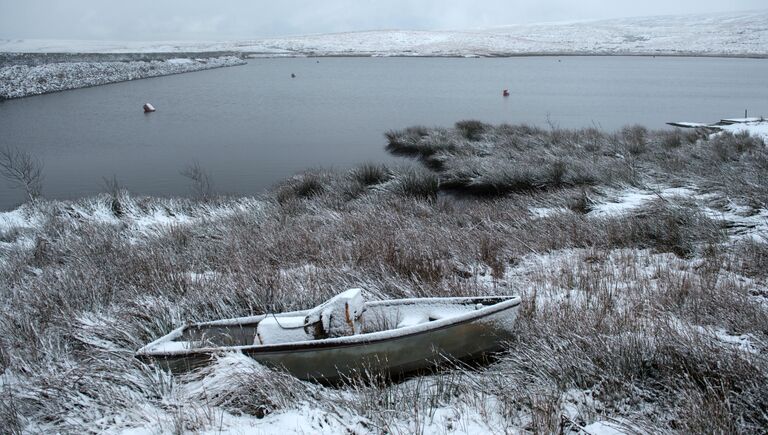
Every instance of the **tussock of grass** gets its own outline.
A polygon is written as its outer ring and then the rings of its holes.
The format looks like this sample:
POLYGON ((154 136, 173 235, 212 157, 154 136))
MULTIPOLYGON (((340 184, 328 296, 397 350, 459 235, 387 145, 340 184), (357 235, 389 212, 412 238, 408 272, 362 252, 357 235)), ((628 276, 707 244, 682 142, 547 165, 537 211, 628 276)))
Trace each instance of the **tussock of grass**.
POLYGON ((636 212, 634 219, 629 220, 628 228, 614 228, 617 232, 618 237, 612 241, 615 245, 621 245, 653 248, 659 252, 670 252, 682 257, 687 257, 693 255, 697 248, 705 244, 713 244, 721 240, 722 235, 721 230, 717 224, 702 214, 695 205, 672 202, 668 200, 656 200, 636 212))
POLYGON ((745 154, 764 150, 766 145, 761 138, 750 136, 748 132, 736 133, 738 134, 727 133, 718 135, 709 142, 710 147, 718 158, 723 161, 737 161, 745 154))
POLYGON ((436 175, 426 171, 416 170, 407 170, 399 175, 394 181, 391 190, 396 193, 403 196, 425 199, 436 199, 440 186, 440 181, 436 175))
POLYGON ((352 171, 352 177, 364 186, 371 186, 380 184, 390 180, 392 175, 387 167, 383 165, 368 163, 370 164, 365 164, 352 171))
POLYGON ((483 134, 484 133, 491 128, 491 126, 476 120, 466 120, 464 121, 460 121, 455 124, 455 128, 459 131, 464 138, 473 141, 477 141, 481 139, 483 134))
POLYGON ((648 150, 648 131, 645 127, 638 125, 624 127, 621 131, 621 137, 625 149, 632 155, 638 155, 642 154, 648 150))
POLYGON ((325 190, 321 174, 310 172, 304 174, 294 177, 279 187, 276 196, 277 200, 281 203, 285 203, 295 199, 301 199, 310 198, 322 194, 325 190))
POLYGON ((760 241, 750 239, 734 247, 737 253, 738 263, 734 266, 738 272, 750 277, 761 278, 768 278, 768 241, 764 240, 760 241))

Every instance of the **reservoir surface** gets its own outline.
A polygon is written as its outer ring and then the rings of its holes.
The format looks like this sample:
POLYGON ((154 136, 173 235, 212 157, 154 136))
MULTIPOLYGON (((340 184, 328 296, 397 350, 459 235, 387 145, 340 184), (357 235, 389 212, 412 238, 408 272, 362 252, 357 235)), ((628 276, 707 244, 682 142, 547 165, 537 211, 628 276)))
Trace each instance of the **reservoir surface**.
MULTIPOLYGON (((347 168, 363 162, 401 162, 384 151, 384 131, 416 125, 449 126, 462 119, 476 119, 491 123, 528 123, 548 128, 551 124, 566 128, 596 127, 611 131, 629 124, 641 124, 651 129, 663 129, 667 121, 714 121, 726 117, 742 117, 746 108, 751 116, 768 115, 768 60, 750 59, 635 57, 522 57, 482 59, 436 58, 333 58, 255 59, 242 66, 128 82, 0 102, 0 146, 21 147, 44 162, 44 195, 49 198, 74 198, 104 191, 103 179, 114 177, 133 194, 165 196, 189 194, 189 182, 179 171, 195 161, 210 174, 217 192, 255 195, 284 178, 308 168, 347 168), (158 111, 144 115, 142 105, 150 101, 158 111), (510 97, 502 97, 502 90, 509 89, 510 97)), ((24 194, 0 179, 0 210, 12 209, 24 200, 24 194)))

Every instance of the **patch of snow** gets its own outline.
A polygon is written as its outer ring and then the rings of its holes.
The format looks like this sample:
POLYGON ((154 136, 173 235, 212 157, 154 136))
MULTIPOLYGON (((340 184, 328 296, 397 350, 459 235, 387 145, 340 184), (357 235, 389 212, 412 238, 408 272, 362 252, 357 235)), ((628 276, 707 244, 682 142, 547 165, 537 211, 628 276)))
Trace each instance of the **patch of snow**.
POLYGON ((155 209, 149 213, 134 216, 130 220, 130 226, 135 232, 145 234, 173 226, 187 224, 193 220, 190 216, 183 213, 177 212, 170 214, 167 210, 155 209))
POLYGON ((506 421, 499 411, 499 407, 492 398, 488 398, 485 406, 479 409, 462 403, 449 404, 438 407, 432 411, 431 415, 428 413, 422 416, 420 420, 404 422, 394 420, 393 425, 394 433, 421 433, 428 435, 456 434, 461 435, 504 433, 514 433, 521 432, 521 428, 513 427, 506 421))
POLYGON ((234 416, 227 413, 223 414, 221 422, 218 426, 202 432, 200 434, 213 435, 223 434, 240 435, 278 434, 283 435, 303 435, 316 434, 320 435, 351 434, 359 434, 370 433, 359 423, 362 418, 349 415, 340 416, 303 402, 298 408, 279 411, 268 415, 261 419, 249 416, 234 416))
POLYGON ((690 188, 662 188, 658 190, 643 190, 634 188, 630 188, 612 194, 612 200, 604 203, 596 204, 588 214, 590 216, 596 216, 601 217, 618 215, 627 213, 640 207, 644 204, 656 199, 673 197, 677 196, 688 197, 695 195, 695 191, 690 188))
POLYGON ((729 118, 721 120, 722 122, 739 123, 749 123, 762 121, 765 119, 761 118, 754 117, 751 117, 747 118, 729 118))
POLYGON ((689 122, 672 122, 668 123, 668 124, 679 127, 688 128, 705 128, 710 127, 710 125, 705 123, 689 122))
POLYGON ((181 387, 183 394, 190 397, 202 398, 213 397, 223 394, 237 387, 237 376, 248 374, 268 373, 267 369, 262 366, 253 359, 239 352, 230 352, 222 355, 215 356, 216 360, 211 366, 206 367, 197 374, 190 374, 191 379, 184 378, 181 387))
POLYGON ((722 328, 717 328, 697 326, 696 329, 701 333, 715 339, 724 344, 735 347, 744 352, 755 354, 759 353, 758 347, 755 345, 756 338, 750 334, 733 335, 722 328))
POLYGON ((31 228, 35 225, 31 220, 24 207, 21 207, 16 210, 0 213, 0 231, 8 231, 12 229, 27 228, 31 228))
POLYGON ((746 352, 756 354, 759 352, 753 342, 754 338, 751 334, 733 335, 721 328, 718 328, 714 330, 715 335, 721 342, 733 345, 746 352))
POLYGON ((724 209, 718 210, 708 207, 703 208, 704 213, 711 219, 725 222, 729 230, 729 235, 732 240, 742 240, 751 239, 755 241, 762 242, 768 241, 768 210, 764 208, 754 209, 730 203, 724 209))
POLYGON ((589 213, 591 216, 612 216, 628 212, 639 207, 645 203, 659 197, 653 193, 636 189, 629 189, 613 200, 605 203, 595 205, 589 213))
POLYGON ((768 144, 768 121, 760 119, 756 119, 758 120, 741 123, 736 123, 718 127, 721 131, 727 131, 736 134, 746 132, 755 137, 758 137, 768 144))
POLYGON ((612 422, 604 421, 599 421, 588 425, 583 428, 583 430, 586 434, 593 435, 625 435, 631 433, 621 429, 620 426, 612 422))
POLYGON ((29 250, 35 248, 36 240, 34 236, 35 232, 39 231, 44 222, 42 215, 32 208, 25 205, 23 205, 15 210, 6 212, 0 212, 0 265, 4 260, 4 254, 9 253, 15 250, 29 250))
POLYGON ((397 324, 396 328, 404 328, 421 324, 429 321, 428 314, 421 312, 413 313, 403 317, 401 321, 397 324))
POLYGON ((187 276, 190 282, 197 283, 204 283, 214 281, 221 278, 222 274, 218 272, 212 271, 207 271, 200 273, 192 272, 188 272, 187 276))
POLYGON ((305 279, 309 276, 317 274, 320 269, 316 266, 312 264, 308 264, 300 266, 285 269, 281 268, 278 272, 282 279, 305 279))
POLYGON ((738 335, 732 334, 725 329, 720 327, 706 326, 696 325, 682 319, 674 317, 670 317, 667 321, 672 328, 684 335, 690 335, 699 336, 721 346, 734 347, 740 351, 752 354, 760 354, 760 348, 764 346, 753 334, 740 334, 738 335))
POLYGON ((529 212, 533 215, 538 218, 543 218, 562 213, 565 213, 569 211, 567 208, 561 207, 529 207, 529 212))
POLYGON ((298 408, 281 411, 269 415, 262 419, 244 416, 238 417, 231 416, 225 420, 221 427, 202 433, 212 435, 220 433, 238 435, 263 434, 300 435, 316 434, 320 435, 325 434, 331 435, 345 433, 366 433, 358 423, 359 417, 347 416, 343 419, 336 415, 305 403, 298 408))
POLYGON ((196 347, 193 343, 185 341, 165 341, 152 346, 150 350, 157 352, 174 352, 187 350, 192 349, 196 347))
POLYGON ((563 415, 574 421, 579 419, 585 417, 585 410, 593 410, 599 407, 603 409, 603 405, 593 397, 591 390, 584 390, 570 389, 561 395, 560 401, 563 415))
POLYGON ((168 63, 176 65, 192 64, 196 62, 195 61, 191 59, 187 58, 172 58, 167 60, 168 63))
POLYGON ((0 389, 16 384, 19 382, 18 376, 9 368, 6 368, 0 376, 0 389))
POLYGON ((691 122, 671 122, 667 124, 679 127, 688 128, 705 128, 716 131, 712 135, 717 135, 724 131, 734 134, 747 133, 753 136, 761 139, 768 144, 768 121, 763 117, 758 118, 739 118, 723 119, 719 122, 710 124, 691 122))

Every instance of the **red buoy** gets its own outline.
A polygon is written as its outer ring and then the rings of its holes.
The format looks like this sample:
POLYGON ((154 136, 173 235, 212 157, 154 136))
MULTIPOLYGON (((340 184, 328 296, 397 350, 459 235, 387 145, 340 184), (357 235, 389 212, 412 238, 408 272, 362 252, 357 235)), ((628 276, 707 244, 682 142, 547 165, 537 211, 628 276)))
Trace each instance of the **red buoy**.
POLYGON ((509 90, 508 89, 504 89, 503 92, 503 96, 506 97, 510 96, 509 90))
POLYGON ((156 110, 150 103, 146 103, 143 107, 144 113, 148 113, 156 111, 156 110))

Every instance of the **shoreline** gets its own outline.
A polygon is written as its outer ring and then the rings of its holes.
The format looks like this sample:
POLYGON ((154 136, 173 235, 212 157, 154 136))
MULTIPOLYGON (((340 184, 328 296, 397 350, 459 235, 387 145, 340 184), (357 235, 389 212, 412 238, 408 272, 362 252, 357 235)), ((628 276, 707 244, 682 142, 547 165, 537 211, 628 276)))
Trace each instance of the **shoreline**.
POLYGON ((248 63, 239 56, 230 55, 217 57, 176 57, 134 60, 82 61, 68 61, 39 63, 31 65, 17 64, 0 67, 0 101, 16 99, 39 95, 129 81, 242 65, 248 63))
POLYGON ((735 59, 768 59, 768 53, 740 53, 736 54, 720 53, 702 53, 690 52, 674 53, 666 52, 657 54, 640 52, 614 53, 596 52, 566 52, 520 52, 473 54, 416 54, 398 53, 394 54, 372 53, 325 53, 321 54, 315 53, 290 53, 280 54, 260 52, 241 52, 248 59, 302 58, 423 58, 427 59, 435 58, 484 59, 534 57, 660 57, 683 58, 712 58, 735 59))
MULTIPOLYGON (((290 52, 282 53, 255 51, 191 51, 175 52, 171 51, 153 52, 135 52, 122 53, 102 52, 0 52, 0 68, 17 64, 17 58, 34 61, 34 58, 51 57, 96 58, 92 60, 81 60, 77 62, 106 62, 111 60, 99 60, 98 57, 111 57, 120 62, 133 61, 127 59, 134 56, 137 60, 164 60, 172 58, 207 58, 229 56, 235 56, 247 59, 310 58, 458 58, 484 58, 551 57, 667 57, 745 59, 768 59, 768 51, 762 53, 686 52, 665 52, 652 53, 640 51, 620 52, 560 51, 501 52, 481 53, 411 54, 404 52, 385 53, 381 52, 360 52, 356 53, 330 52, 290 52)), ((67 59, 53 62, 41 62, 36 64, 60 63, 67 62, 67 59)))
POLYGON ((744 59, 768 59, 768 53, 757 54, 697 53, 693 52, 652 54, 639 52, 619 53, 579 52, 534 52, 467 54, 416 54, 396 53, 392 54, 372 53, 288 53, 282 54, 258 52, 188 52, 127 53, 73 53, 53 52, 49 53, 7 52, 0 53, 0 76, 6 84, 0 86, 0 101, 9 100, 123 82, 247 64, 247 60, 291 58, 355 58, 488 59, 536 57, 638 57, 744 59), (71 82, 61 83, 55 79, 62 79, 62 69, 76 69, 84 65, 96 69, 114 66, 133 71, 108 72, 116 75, 94 78, 80 76, 64 77, 71 82), (183 60, 183 63, 171 64, 172 60, 183 60), (40 74, 40 69, 51 69, 40 74), (72 81, 84 81, 78 85, 72 81), (210 64, 212 60, 222 63, 210 64), (16 90, 21 86, 25 90, 16 90), (161 67, 158 74, 157 66, 161 67))

